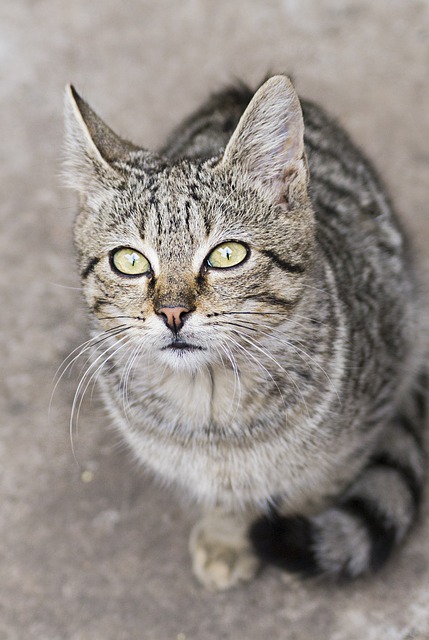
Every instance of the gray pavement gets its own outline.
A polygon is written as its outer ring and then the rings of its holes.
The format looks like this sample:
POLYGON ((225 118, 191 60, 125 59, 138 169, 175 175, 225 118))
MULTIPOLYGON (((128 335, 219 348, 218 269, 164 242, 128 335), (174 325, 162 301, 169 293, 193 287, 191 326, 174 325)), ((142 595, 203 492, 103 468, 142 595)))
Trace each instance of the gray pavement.
POLYGON ((278 572, 266 569, 252 585, 221 595, 206 594, 192 577, 187 554, 187 533, 197 513, 145 476, 111 430, 96 391, 82 406, 75 446, 79 467, 73 459, 68 432, 71 405, 79 376, 79 366, 58 385, 48 417, 54 374, 62 359, 85 339, 86 319, 75 274, 71 238, 75 199, 59 185, 59 163, 61 154, 63 86, 70 80, 110 124, 123 134, 151 148, 209 92, 236 77, 255 84, 270 70, 292 72, 300 93, 321 102, 342 121, 377 164, 415 241, 425 279, 429 284, 429 2, 413 0, 276 0, 262 2, 239 0, 127 1, 3 0, 0 5, 0 155, 1 187, 0 288, 1 292, 0 383, 0 640, 421 640, 429 638, 429 518, 424 517, 408 543, 380 575, 345 587, 282 578, 278 572))

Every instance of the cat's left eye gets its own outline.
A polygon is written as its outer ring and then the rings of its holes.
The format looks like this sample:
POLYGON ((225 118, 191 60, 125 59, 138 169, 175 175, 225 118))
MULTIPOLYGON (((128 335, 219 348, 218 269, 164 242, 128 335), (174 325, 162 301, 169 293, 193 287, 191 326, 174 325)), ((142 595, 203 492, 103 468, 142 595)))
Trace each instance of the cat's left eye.
POLYGON ((247 257, 249 252, 247 247, 240 243, 234 241, 230 241, 218 245, 208 256, 206 260, 207 267, 221 269, 235 266, 243 262, 247 257))
POLYGON ((142 253, 130 248, 120 248, 111 252, 111 264, 115 271, 119 272, 121 274, 129 276, 140 276, 150 272, 150 263, 142 253))

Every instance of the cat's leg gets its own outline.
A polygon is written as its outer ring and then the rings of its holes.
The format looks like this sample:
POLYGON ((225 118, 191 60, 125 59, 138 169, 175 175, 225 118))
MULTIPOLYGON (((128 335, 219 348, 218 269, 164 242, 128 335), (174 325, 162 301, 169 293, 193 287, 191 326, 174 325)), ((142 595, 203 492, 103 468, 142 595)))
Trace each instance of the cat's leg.
POLYGON ((193 527, 190 537, 189 545, 194 573, 198 579, 208 590, 215 591, 228 589, 240 583, 252 579, 258 568, 259 562, 252 549, 248 536, 248 531, 252 516, 245 514, 236 514, 228 513, 220 509, 213 509, 205 514, 203 518, 193 527))
POLYGON ((367 465, 334 507, 312 517, 283 517, 279 514, 259 519, 250 527, 250 536, 255 550, 262 559, 289 571, 312 575, 322 574, 336 578, 352 578, 376 570, 382 566, 396 546, 402 541, 415 521, 419 511, 425 474, 426 459, 422 435, 425 424, 424 406, 426 390, 414 393, 410 406, 386 427, 374 452, 367 465))

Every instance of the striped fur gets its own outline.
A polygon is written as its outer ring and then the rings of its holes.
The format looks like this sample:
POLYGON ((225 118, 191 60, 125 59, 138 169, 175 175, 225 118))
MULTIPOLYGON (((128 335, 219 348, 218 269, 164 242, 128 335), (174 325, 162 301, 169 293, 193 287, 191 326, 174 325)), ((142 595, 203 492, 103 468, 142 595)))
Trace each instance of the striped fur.
POLYGON ((424 313, 408 243, 376 172, 344 132, 314 103, 298 99, 290 82, 282 75, 267 81, 255 95, 243 85, 216 94, 173 132, 157 155, 120 140, 72 89, 67 100, 67 180, 81 197, 74 234, 84 293, 93 318, 92 361, 80 387, 99 376, 107 408, 139 460, 165 483, 179 485, 209 512, 190 536, 195 575, 209 588, 225 588, 251 576, 257 566, 251 553, 291 571, 351 578, 379 568, 407 534, 418 515, 424 479, 425 374, 424 313), (112 271, 109 255, 120 246, 141 252, 152 266, 145 276, 127 279, 112 271), (215 246, 227 241, 241 242, 250 249, 247 260, 231 269, 211 270, 205 260, 215 246), (182 328, 173 337, 160 312, 165 306, 186 309, 182 328), (189 346, 171 349, 172 340, 189 346))

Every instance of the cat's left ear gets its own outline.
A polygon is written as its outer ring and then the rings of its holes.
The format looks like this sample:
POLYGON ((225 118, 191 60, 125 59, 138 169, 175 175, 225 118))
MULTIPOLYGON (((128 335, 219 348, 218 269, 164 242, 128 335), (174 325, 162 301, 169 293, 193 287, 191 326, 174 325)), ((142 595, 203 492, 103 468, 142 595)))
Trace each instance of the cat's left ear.
POLYGON ((71 84, 66 88, 65 105, 65 148, 66 152, 65 165, 65 178, 68 185, 80 192, 85 192, 95 183, 115 184, 120 178, 119 170, 114 167, 115 161, 121 160, 137 149, 133 144, 123 140, 108 127, 80 96, 71 84))
POLYGON ((252 186, 258 189, 272 202, 288 208, 306 192, 308 180, 308 171, 304 148, 304 123, 299 99, 291 82, 287 77, 278 75, 271 78, 258 90, 243 114, 227 146, 219 167, 227 167, 242 173, 252 186))

